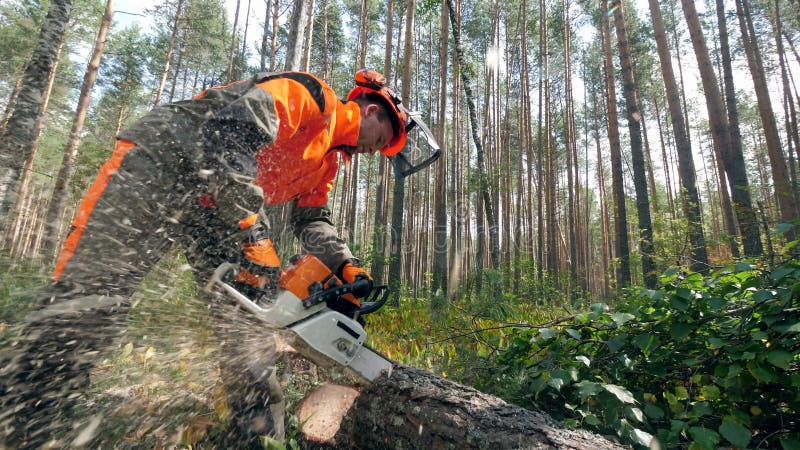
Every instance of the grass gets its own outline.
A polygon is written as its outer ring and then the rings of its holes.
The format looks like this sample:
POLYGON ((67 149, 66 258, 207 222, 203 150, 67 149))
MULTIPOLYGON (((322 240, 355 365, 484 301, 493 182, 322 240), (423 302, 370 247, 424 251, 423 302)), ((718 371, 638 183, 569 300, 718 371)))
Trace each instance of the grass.
MULTIPOLYGON (((208 307, 198 295, 192 274, 182 254, 176 251, 162 261, 145 279, 131 301, 134 306, 128 316, 126 330, 101 358, 92 373, 92 386, 78 414, 87 419, 101 414, 102 420, 95 442, 102 447, 129 448, 209 448, 227 428, 230 414, 217 365, 221 355, 210 326, 211 318, 208 307)), ((533 306, 528 302, 510 298, 502 305, 492 298, 457 302, 434 308, 429 300, 403 298, 398 308, 386 308, 366 318, 371 346, 388 357, 401 363, 429 370, 442 376, 468 383, 481 371, 482 359, 503 343, 509 330, 503 326, 506 321, 541 323, 553 318, 553 311, 533 306)), ((40 264, 18 264, 4 274, 0 299, 0 337, 13 335, 14 327, 32 307, 35 289, 44 283, 40 264)), ((278 365, 287 405, 287 445, 293 448, 299 425, 291 413, 308 392, 324 381, 351 383, 355 380, 337 371, 322 371, 303 359, 282 359, 278 365)), ((276 442, 264 445, 276 449, 276 442)))

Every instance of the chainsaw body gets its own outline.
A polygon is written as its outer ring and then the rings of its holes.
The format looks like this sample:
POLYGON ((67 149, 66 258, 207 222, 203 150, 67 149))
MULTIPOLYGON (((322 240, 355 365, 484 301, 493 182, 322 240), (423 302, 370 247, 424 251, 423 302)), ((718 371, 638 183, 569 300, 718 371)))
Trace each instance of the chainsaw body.
POLYGON ((249 298, 234 287, 230 281, 239 269, 235 264, 225 263, 216 268, 209 287, 223 292, 247 311, 265 323, 267 328, 281 333, 298 352, 320 366, 329 367, 336 365, 347 367, 367 381, 372 381, 382 373, 391 370, 392 363, 364 344, 368 334, 357 320, 359 315, 374 312, 386 302, 389 292, 387 286, 376 286, 356 313, 355 317, 349 317, 328 307, 326 303, 343 295, 363 291, 365 286, 358 281, 345 285, 336 277, 317 259, 309 254, 294 259, 291 266, 281 272, 277 296, 267 301, 249 298))

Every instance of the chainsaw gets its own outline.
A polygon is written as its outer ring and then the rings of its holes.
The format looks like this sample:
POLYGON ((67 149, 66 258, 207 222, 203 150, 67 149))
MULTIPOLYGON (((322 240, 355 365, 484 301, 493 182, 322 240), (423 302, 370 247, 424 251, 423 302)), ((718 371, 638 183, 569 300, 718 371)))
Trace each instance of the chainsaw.
POLYGON ((370 291, 370 281, 358 280, 352 283, 344 283, 337 277, 316 257, 306 254, 292 258, 290 266, 280 272, 277 295, 267 299, 252 299, 237 290, 231 282, 239 269, 235 264, 223 263, 215 271, 209 284, 209 288, 222 291, 244 309, 265 323, 268 328, 278 331, 300 354, 322 367, 342 366, 348 368, 365 380, 371 382, 385 372, 391 372, 392 363, 365 344, 367 334, 358 320, 361 316, 375 312, 385 304, 390 293, 387 285, 374 286, 370 291), (357 297, 367 297, 351 318, 328 307, 329 302, 335 301, 345 294, 352 294, 357 297))

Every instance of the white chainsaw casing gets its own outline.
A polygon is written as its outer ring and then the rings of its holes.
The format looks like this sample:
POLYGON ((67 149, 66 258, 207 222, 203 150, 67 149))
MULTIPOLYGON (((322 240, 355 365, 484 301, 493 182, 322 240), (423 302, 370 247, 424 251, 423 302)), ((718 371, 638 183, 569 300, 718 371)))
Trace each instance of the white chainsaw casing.
POLYGON ((356 321, 338 312, 328 309, 324 302, 305 309, 302 301, 290 291, 280 290, 278 296, 266 305, 259 305, 227 283, 222 281, 225 273, 235 266, 223 263, 215 272, 210 285, 216 285, 232 297, 245 309, 266 323, 268 327, 281 331, 295 349, 318 365, 329 367, 336 364, 348 367, 368 381, 372 381, 383 373, 392 369, 392 363, 364 345, 367 335, 362 326, 356 321))
POLYGON ((368 381, 372 381, 385 372, 391 371, 392 363, 376 353, 364 344, 367 334, 359 323, 338 312, 327 309, 290 327, 289 331, 295 335, 293 346, 301 353, 316 363, 323 366, 330 366, 331 362, 348 367, 368 381))
POLYGON ((358 323, 335 311, 329 310, 312 316, 289 328, 301 337, 310 347, 328 356, 336 362, 343 365, 349 365, 361 348, 366 338, 366 333, 358 323))

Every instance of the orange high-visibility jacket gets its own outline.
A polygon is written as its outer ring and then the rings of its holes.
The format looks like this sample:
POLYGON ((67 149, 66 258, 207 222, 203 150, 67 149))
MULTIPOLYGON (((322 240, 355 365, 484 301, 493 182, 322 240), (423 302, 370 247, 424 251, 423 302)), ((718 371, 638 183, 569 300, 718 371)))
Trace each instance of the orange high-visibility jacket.
MULTIPOLYGON (((311 74, 295 72, 290 72, 256 78, 255 86, 265 91, 271 99, 264 97, 262 102, 273 103, 276 128, 272 143, 261 147, 255 156, 258 166, 255 183, 263 189, 265 204, 277 204, 296 200, 299 207, 320 207, 326 205, 333 180, 338 169, 338 153, 347 158, 347 153, 331 150, 344 146, 356 146, 360 123, 360 113, 358 104, 354 102, 341 102, 329 86, 311 74)), ((263 120, 264 113, 259 111, 261 103, 257 100, 238 111, 238 121, 254 120, 263 122, 260 126, 266 134, 270 132, 268 120, 263 120)), ((231 85, 205 91, 197 96, 196 100, 204 98, 210 93, 220 90, 231 90, 231 85)))
POLYGON ((161 151, 173 151, 178 148, 187 155, 208 152, 231 155, 240 162, 240 166, 263 189, 264 203, 269 205, 290 202, 294 205, 291 217, 294 233, 303 244, 305 251, 316 256, 335 272, 346 260, 354 258, 346 244, 339 238, 326 205, 333 180, 338 169, 337 156, 349 158, 348 154, 336 149, 342 146, 354 146, 357 142, 361 119, 359 105, 354 102, 342 102, 328 85, 311 74, 300 72, 260 73, 249 79, 206 90, 193 99, 156 108, 119 135, 119 139, 161 151))

